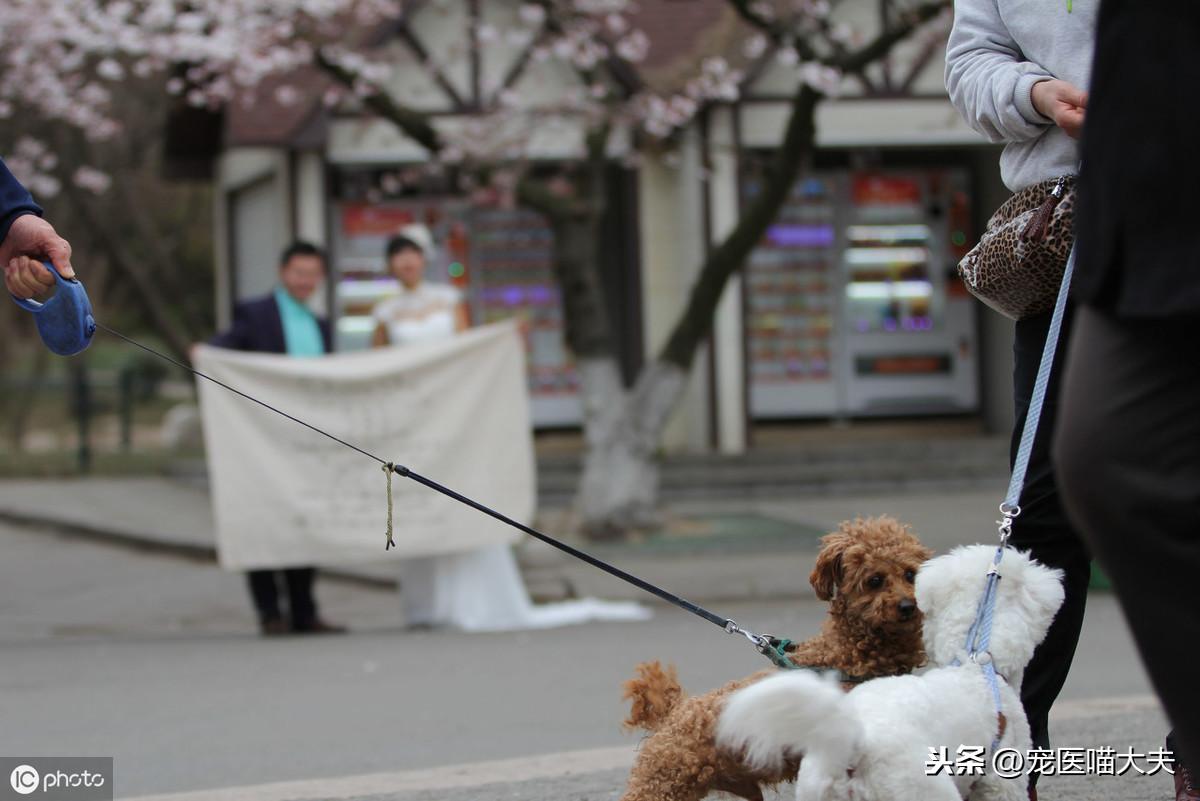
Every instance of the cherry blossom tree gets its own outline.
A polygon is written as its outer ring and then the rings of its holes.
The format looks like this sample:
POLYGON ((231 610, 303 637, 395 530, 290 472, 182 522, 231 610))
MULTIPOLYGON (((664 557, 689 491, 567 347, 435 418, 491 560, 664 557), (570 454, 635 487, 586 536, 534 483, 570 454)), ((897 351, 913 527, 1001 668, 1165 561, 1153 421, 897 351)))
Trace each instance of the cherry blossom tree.
MULTIPOLYGON (((287 77, 301 73, 322 75, 322 100, 331 107, 356 108, 389 121, 428 152, 432 169, 453 169, 467 188, 485 186, 543 214, 555 233, 555 268, 563 299, 567 341, 581 372, 587 448, 579 501, 585 531, 597 536, 614 535, 652 520, 659 486, 655 454, 670 414, 677 406, 696 353, 707 339, 722 291, 775 217, 814 147, 816 106, 887 56, 899 42, 916 35, 941 36, 951 0, 894 0, 889 22, 868 37, 840 22, 836 0, 728 0, 745 32, 740 53, 706 57, 672 86, 650 85, 640 65, 655 44, 637 24, 639 5, 632 0, 515 0, 519 12, 506 30, 475 19, 471 39, 415 59, 433 80, 471 45, 499 39, 528 47, 533 59, 558 63, 579 77, 568 89, 532 98, 498 85, 464 123, 449 124, 391 92, 398 52, 379 35, 417 0, 9 0, 0 13, 0 118, 22 109, 74 127, 92 141, 118 137, 121 125, 110 111, 114 92, 129 78, 168 75, 167 90, 198 107, 248 102, 270 84, 280 103, 297 102, 300 91, 287 77), (621 379, 598 267, 600 223, 607 206, 605 171, 613 160, 662 151, 708 106, 737 100, 750 70, 773 59, 795 72, 786 128, 761 191, 751 200, 733 230, 706 254, 688 300, 664 347, 626 390, 621 379), (580 158, 553 170, 535 169, 527 148, 532 131, 557 119, 583 130, 580 158)), ((18 153, 20 171, 31 181, 50 180, 51 151, 29 140, 18 153)), ((101 190, 104 177, 92 164, 70 179, 101 190)))

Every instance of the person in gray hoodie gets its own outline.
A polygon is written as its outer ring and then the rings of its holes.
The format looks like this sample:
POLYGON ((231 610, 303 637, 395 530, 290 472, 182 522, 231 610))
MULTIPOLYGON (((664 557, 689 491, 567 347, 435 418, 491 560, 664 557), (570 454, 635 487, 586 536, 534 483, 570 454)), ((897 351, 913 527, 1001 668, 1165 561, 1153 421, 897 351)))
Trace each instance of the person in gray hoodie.
MULTIPOLYGON (((945 78, 950 100, 969 125, 992 142, 1005 144, 1000 160, 1002 180, 1012 192, 1077 171, 1079 159, 1078 139, 1086 116, 1087 94, 1099 0, 954 0, 955 19, 948 43, 945 78)), ((1048 714, 1068 675, 1081 629, 1090 574, 1090 554, 1063 508, 1050 454, 1063 358, 1071 325, 1067 316, 1021 498, 1021 511, 1014 523, 1011 543, 1043 563, 1063 569, 1066 598, 1052 626, 1026 670, 1021 692, 1035 747, 1049 748, 1048 714)), ((1015 454, 1027 413, 1051 315, 1047 313, 1016 322, 1014 345, 1014 385, 1015 419, 1011 459, 1015 454)), ((1036 798, 1036 773, 1030 777, 1030 798, 1036 798)))

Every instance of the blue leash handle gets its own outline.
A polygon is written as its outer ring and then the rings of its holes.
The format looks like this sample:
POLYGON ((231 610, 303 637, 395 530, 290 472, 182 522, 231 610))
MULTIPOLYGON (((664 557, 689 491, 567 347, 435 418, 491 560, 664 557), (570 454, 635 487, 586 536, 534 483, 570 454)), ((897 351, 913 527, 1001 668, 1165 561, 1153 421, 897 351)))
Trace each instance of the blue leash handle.
POLYGON ((74 355, 86 349, 90 344, 96 329, 91 304, 83 284, 76 279, 63 278, 51 263, 42 262, 56 280, 55 294, 43 303, 32 299, 12 298, 17 305, 35 315, 35 324, 43 343, 53 352, 62 356, 74 355))

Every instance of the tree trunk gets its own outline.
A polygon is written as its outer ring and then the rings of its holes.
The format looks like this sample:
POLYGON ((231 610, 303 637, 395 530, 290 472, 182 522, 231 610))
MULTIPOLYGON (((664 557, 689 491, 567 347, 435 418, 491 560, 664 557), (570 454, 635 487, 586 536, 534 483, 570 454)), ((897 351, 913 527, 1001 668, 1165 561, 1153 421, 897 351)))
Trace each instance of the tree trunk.
POLYGON ((822 95, 805 84, 793 98, 787 130, 762 191, 744 212, 735 228, 705 259, 686 307, 657 360, 641 372, 632 391, 621 398, 615 412, 605 412, 616 420, 606 420, 590 433, 581 490, 582 523, 585 533, 594 538, 617 538, 630 529, 654 525, 658 498, 659 470, 656 454, 661 435, 682 395, 696 351, 709 336, 716 308, 729 278, 739 270, 780 211, 815 141, 815 109, 822 95))
MULTIPOLYGON (((588 432, 584 469, 580 487, 580 510, 584 534, 593 539, 616 539, 633 529, 653 527, 657 522, 656 513, 659 482, 659 467, 656 454, 662 430, 682 394, 688 373, 675 365, 659 361, 643 369, 631 392, 621 393, 594 417, 594 428, 588 432)), ((601 373, 601 364, 592 368, 601 373)))
POLYGON ((630 527, 645 524, 653 509, 654 490, 648 493, 649 504, 637 504, 635 511, 624 500, 657 479, 641 467, 653 463, 639 456, 644 447, 622 429, 628 418, 625 409, 639 397, 637 386, 631 394, 625 390, 615 348, 608 308, 600 279, 601 223, 607 208, 605 145, 609 134, 605 127, 591 132, 588 138, 588 159, 581 174, 574 176, 570 198, 554 194, 546 183, 527 177, 519 185, 518 196, 523 204, 542 213, 554 232, 554 273, 561 293, 567 346, 575 357, 580 386, 585 446, 583 472, 576 500, 587 535, 599 539, 618 536, 630 527), (621 519, 613 521, 607 513, 615 504, 621 507, 621 519))
POLYGON ((621 374, 614 348, 610 322, 599 279, 597 239, 600 215, 589 209, 576 215, 551 218, 554 235, 554 262, 556 277, 562 296, 566 343, 576 358, 576 368, 579 377, 585 447, 583 475, 578 492, 578 504, 585 520, 589 519, 590 510, 598 504, 602 506, 609 490, 607 477, 614 472, 607 443, 613 441, 626 397, 621 374))

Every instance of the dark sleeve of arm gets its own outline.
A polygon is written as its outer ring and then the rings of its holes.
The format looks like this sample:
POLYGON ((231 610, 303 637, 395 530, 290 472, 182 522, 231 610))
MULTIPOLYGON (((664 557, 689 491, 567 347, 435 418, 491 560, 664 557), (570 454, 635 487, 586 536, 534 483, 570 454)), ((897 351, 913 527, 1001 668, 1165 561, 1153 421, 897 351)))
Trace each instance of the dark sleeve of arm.
POLYGON ((246 304, 239 304, 235 307, 232 325, 229 329, 216 335, 209 340, 208 344, 218 347, 239 350, 252 350, 252 325, 246 304))
POLYGON ((1 159, 0 161, 0 243, 6 238, 13 221, 18 217, 28 213, 41 216, 42 210, 33 200, 30 194, 11 173, 1 159))

